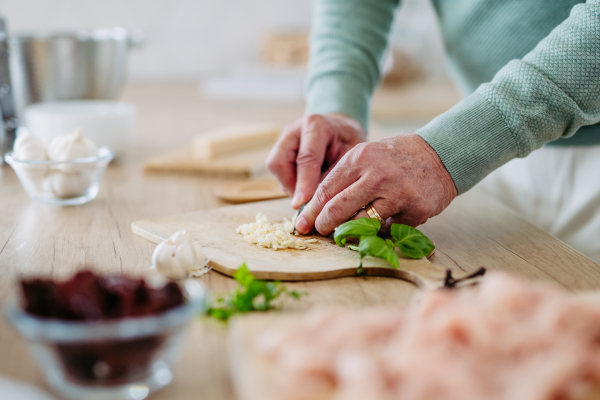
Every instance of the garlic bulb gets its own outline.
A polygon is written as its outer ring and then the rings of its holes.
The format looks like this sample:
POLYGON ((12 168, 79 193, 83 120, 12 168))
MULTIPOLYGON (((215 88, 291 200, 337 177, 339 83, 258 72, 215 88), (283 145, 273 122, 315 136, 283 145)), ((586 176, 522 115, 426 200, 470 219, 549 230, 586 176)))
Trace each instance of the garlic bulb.
POLYGON ((27 130, 19 127, 19 132, 16 140, 14 144, 13 157, 18 160, 47 160, 47 145, 42 139, 32 134, 27 130))
MULTIPOLYGON (((45 141, 29 132, 26 128, 21 127, 18 131, 18 135, 13 148, 13 157, 18 160, 47 160, 47 145, 45 141)), ((48 170, 46 165, 34 164, 22 164, 19 173, 27 176, 31 183, 38 190, 42 187, 44 178, 47 176, 48 170)))
POLYGON ((53 161, 66 161, 81 158, 96 156, 98 152, 97 146, 89 139, 84 137, 80 129, 76 129, 73 133, 65 135, 58 136, 52 139, 48 148, 48 158, 53 161))
POLYGON ((84 171, 72 173, 67 173, 60 171, 53 171, 44 179, 43 186, 44 190, 53 194, 59 198, 71 198, 85 195, 85 194, 91 183, 91 175, 89 171, 84 171))
MULTIPOLYGON (((81 130, 77 129, 72 133, 55 137, 52 139, 48 147, 48 158, 53 161, 69 161, 75 159, 96 156, 98 153, 98 148, 90 139, 84 138, 81 130)), ((73 173, 90 167, 84 164, 70 164, 68 165, 61 165, 57 167, 66 172, 73 173)))
POLYGON ((181 230, 172 235, 172 236, 158 245, 153 252, 152 260, 152 264, 161 274, 170 279, 178 280, 186 278, 194 271, 204 267, 207 263, 201 256, 199 249, 194 245, 188 232, 181 230))

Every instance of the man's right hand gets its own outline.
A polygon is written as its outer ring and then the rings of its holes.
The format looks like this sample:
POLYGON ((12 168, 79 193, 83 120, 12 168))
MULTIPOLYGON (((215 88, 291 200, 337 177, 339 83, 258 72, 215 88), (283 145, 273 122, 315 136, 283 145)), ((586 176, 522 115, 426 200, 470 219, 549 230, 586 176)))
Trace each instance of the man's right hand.
POLYGON ((344 114, 333 113, 322 115, 315 114, 306 116, 285 127, 282 134, 269 155, 267 161, 267 167, 277 178, 286 192, 293 196, 292 207, 296 209, 312 198, 319 184, 344 155, 357 144, 366 140, 366 133, 358 121, 344 114))

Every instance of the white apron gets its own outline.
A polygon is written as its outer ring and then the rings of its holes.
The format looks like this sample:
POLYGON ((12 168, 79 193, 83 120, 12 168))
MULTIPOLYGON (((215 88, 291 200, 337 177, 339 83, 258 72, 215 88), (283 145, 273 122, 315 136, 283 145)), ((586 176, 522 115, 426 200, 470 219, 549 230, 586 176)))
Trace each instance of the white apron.
POLYGON ((473 190, 480 190, 505 204, 517 212, 523 218, 563 241, 583 254, 600 264, 600 146, 547 146, 533 152, 526 158, 513 160, 492 173, 476 186, 473 190))

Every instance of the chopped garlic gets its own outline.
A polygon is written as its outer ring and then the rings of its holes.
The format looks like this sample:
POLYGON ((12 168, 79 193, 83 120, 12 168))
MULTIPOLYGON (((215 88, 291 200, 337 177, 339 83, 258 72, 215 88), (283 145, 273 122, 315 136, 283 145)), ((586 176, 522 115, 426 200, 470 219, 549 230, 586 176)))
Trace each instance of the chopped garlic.
POLYGON ((293 231, 293 222, 285 218, 283 223, 270 223, 264 214, 260 213, 256 217, 256 222, 242 225, 237 228, 236 232, 242 234, 247 241, 261 247, 277 249, 285 249, 289 248, 298 249, 307 249, 306 243, 313 243, 318 241, 315 239, 310 239, 306 241, 295 237, 291 232, 293 231))

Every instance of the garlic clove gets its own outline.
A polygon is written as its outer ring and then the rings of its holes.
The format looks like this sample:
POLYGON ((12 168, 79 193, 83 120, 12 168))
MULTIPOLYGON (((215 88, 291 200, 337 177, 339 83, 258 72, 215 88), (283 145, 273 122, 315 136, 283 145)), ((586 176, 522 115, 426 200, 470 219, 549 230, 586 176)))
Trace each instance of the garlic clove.
MULTIPOLYGON (((98 155, 98 148, 91 140, 84 137, 80 129, 76 129, 75 131, 69 134, 57 136, 52 139, 47 149, 48 158, 53 161, 68 161, 81 158, 93 157, 98 155)), ((58 166, 60 169, 66 172, 77 172, 89 168, 89 166, 85 165, 70 164, 58 166)))
POLYGON ((188 277, 192 272, 205 266, 205 262, 201 256, 197 248, 192 241, 190 235, 186 231, 182 230, 177 232, 157 246, 153 252, 152 261, 152 266, 158 270, 161 274, 170 279, 178 280, 188 277))
POLYGON ((47 145, 43 140, 27 131, 20 128, 19 133, 15 142, 13 150, 13 157, 18 160, 47 160, 47 145))
POLYGON ((52 139, 48 148, 48 156, 50 160, 57 161, 64 161, 95 156, 98 154, 98 147, 89 139, 84 137, 80 129, 76 129, 73 133, 65 135, 58 136, 52 139))
POLYGON ((189 233, 185 230, 181 230, 176 232, 167 240, 171 240, 174 244, 179 245, 186 243, 191 243, 191 237, 189 233))
MULTIPOLYGON (((18 131, 18 135, 13 148, 13 157, 18 160, 47 160, 47 145, 44 140, 32 134, 25 128, 21 127, 18 131)), ((48 169, 46 165, 41 165, 37 164, 33 165, 21 164, 19 168, 18 174, 22 174, 27 176, 30 183, 34 186, 36 191, 39 191, 42 186, 44 178, 48 175, 48 169)))
POLYGON ((91 183, 91 176, 90 172, 86 171, 71 173, 67 173, 60 171, 51 171, 44 180, 43 187, 45 191, 53 194, 59 198, 71 198, 85 195, 91 183))

